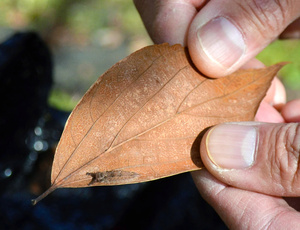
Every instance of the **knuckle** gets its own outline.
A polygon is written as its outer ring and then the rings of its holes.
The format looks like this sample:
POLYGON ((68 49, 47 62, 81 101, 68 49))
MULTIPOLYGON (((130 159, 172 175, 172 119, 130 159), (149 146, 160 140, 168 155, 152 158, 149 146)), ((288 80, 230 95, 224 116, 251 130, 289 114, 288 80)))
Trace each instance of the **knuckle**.
POLYGON ((300 152, 300 124, 288 124, 280 126, 277 130, 273 131, 277 133, 273 136, 276 138, 274 148, 274 155, 271 166, 271 176, 273 177, 273 181, 277 182, 280 187, 282 187, 283 191, 288 194, 295 194, 300 193, 296 190, 300 190, 300 164, 299 160, 300 152))
POLYGON ((291 161, 288 165, 291 169, 290 175, 292 179, 291 182, 291 189, 293 190, 297 189, 297 184, 300 190, 300 185, 299 187, 298 182, 300 182, 300 166, 299 162, 300 150, 300 127, 299 123, 296 127, 292 128, 291 132, 287 132, 289 133, 287 134, 292 136, 287 136, 286 147, 288 158, 291 161))
POLYGON ((250 23, 252 23, 254 28, 260 33, 262 37, 272 37, 279 33, 284 29, 287 23, 289 15, 288 8, 289 10, 289 1, 285 0, 286 1, 278 0, 246 0, 247 4, 243 1, 237 1, 240 6, 241 10, 243 10, 250 23))

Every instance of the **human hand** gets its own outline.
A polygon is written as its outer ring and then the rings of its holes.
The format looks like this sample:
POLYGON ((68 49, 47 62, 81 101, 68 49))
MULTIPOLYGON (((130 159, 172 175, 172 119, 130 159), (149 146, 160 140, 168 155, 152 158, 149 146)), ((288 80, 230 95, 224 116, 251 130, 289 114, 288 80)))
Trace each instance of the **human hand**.
MULTIPOLYGON (((224 221, 230 228, 237 229, 298 229, 300 225, 300 213, 294 209, 300 210, 300 202, 299 198, 290 198, 300 196, 300 123, 277 124, 273 123, 241 122, 239 123, 230 123, 218 125, 211 129, 204 135, 201 145, 201 157, 206 169, 193 173, 194 180, 201 194, 215 209, 224 221)), ((287 103, 282 109, 282 115, 286 122, 300 122, 300 99, 287 103)))
MULTIPOLYGON (((229 74, 240 68, 258 68, 264 66, 257 60, 253 58, 257 54, 276 38, 280 35, 283 30, 291 23, 293 24, 288 28, 289 37, 296 30, 300 28, 299 21, 292 22, 300 16, 300 1, 296 0, 268 1, 259 1, 249 0, 245 1, 223 0, 150 0, 134 0, 135 4, 144 22, 146 28, 150 36, 155 43, 160 43, 167 42, 171 44, 179 43, 188 47, 192 59, 197 68, 203 73, 211 77, 221 77, 229 74)), ((258 111, 256 120, 260 121, 275 122, 283 122, 281 115, 277 111, 286 100, 285 89, 279 80, 275 79, 265 99, 258 111)))
MULTIPOLYGON (((217 211, 229 227, 238 229, 251 228, 255 229, 264 228, 298 228, 300 220, 300 214, 294 210, 297 199, 289 198, 280 198, 280 196, 300 196, 299 176, 299 124, 272 124, 248 123, 248 126, 234 126, 249 129, 254 133, 259 133, 254 151, 254 161, 251 165, 251 158, 244 165, 250 164, 248 168, 230 169, 238 166, 238 159, 244 159, 238 154, 242 143, 246 141, 240 138, 240 130, 232 140, 233 144, 239 138, 239 142, 224 149, 224 137, 231 135, 232 127, 225 124, 217 126, 211 131, 208 140, 206 134, 201 147, 201 155, 207 169, 193 173, 195 182, 201 194, 217 211), (217 162, 218 157, 222 159, 226 153, 232 153, 230 157, 236 157, 236 163, 228 166, 221 160, 221 167, 216 166, 212 159, 217 162), (205 148, 215 148, 210 151, 210 158, 205 148)), ((166 42, 172 44, 179 43, 188 47, 192 59, 196 67, 203 73, 211 77, 221 77, 231 73, 240 68, 257 68, 263 65, 253 58, 270 43, 279 36, 284 37, 299 36, 299 32, 294 34, 300 28, 299 24, 300 20, 296 20, 300 15, 300 1, 294 0, 271 1, 195 0, 135 0, 136 7, 139 11, 150 36, 156 44, 166 42)), ((256 118, 257 121, 276 122, 300 122, 300 112, 294 108, 300 108, 300 100, 290 102, 285 105, 285 89, 278 79, 275 79, 266 97, 259 108, 256 118), (277 109, 281 110, 280 114, 277 109)))
POLYGON ((269 44, 281 34, 287 26, 300 16, 300 1, 296 0, 266 1, 248 0, 244 1, 224 0, 146 0, 134 0, 136 6, 141 16, 147 30, 150 36, 155 43, 160 43, 167 42, 171 44, 179 43, 188 47, 192 59, 197 68, 203 73, 211 77, 218 77, 227 75, 235 71, 252 59, 269 44))

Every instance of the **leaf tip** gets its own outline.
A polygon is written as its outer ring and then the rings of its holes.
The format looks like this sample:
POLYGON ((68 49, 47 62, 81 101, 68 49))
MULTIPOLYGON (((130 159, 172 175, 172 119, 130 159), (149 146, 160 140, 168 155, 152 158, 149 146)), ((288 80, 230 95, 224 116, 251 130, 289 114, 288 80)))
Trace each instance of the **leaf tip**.
POLYGON ((279 70, 280 69, 286 65, 288 64, 292 64, 291 63, 290 61, 283 61, 285 62, 280 62, 275 65, 278 66, 279 70))

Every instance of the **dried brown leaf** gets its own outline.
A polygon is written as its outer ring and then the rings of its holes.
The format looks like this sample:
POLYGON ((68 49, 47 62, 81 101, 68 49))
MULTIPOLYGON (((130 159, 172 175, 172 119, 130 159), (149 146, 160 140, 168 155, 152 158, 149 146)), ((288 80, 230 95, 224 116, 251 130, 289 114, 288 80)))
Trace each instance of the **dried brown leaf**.
POLYGON ((267 68, 250 70, 242 70, 224 78, 216 79, 210 79, 201 75, 192 65, 185 49, 179 45, 171 46, 167 44, 148 46, 138 51, 116 64, 100 77, 88 91, 73 111, 68 120, 57 148, 53 164, 51 180, 52 186, 41 197, 60 187, 80 187, 106 185, 116 185, 148 181, 181 173, 201 169, 202 165, 199 152, 199 134, 206 128, 219 123, 234 121, 246 121, 253 120, 258 107, 277 71, 281 68, 283 64, 278 64, 267 68))

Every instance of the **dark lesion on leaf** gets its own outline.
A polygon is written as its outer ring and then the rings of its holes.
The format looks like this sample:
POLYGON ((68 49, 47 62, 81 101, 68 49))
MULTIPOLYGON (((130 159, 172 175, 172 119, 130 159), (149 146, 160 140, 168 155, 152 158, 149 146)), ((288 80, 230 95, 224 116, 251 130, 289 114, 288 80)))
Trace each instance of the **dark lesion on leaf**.
POLYGON ((120 170, 110 170, 112 171, 94 172, 88 172, 85 174, 92 177, 92 178, 88 185, 89 186, 94 184, 94 183, 113 184, 120 184, 124 183, 125 184, 129 181, 137 177, 139 174, 132 172, 120 170))

